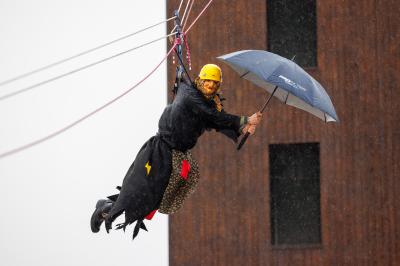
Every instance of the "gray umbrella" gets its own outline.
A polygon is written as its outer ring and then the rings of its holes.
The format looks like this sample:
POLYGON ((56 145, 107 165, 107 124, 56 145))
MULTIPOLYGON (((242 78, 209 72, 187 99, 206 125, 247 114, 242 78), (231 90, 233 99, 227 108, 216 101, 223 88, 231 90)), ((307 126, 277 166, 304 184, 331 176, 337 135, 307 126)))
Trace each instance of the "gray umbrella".
MULTIPOLYGON (((244 78, 263 88, 284 103, 301 109, 314 115, 326 122, 338 122, 338 118, 330 98, 322 86, 318 82, 299 66, 291 60, 269 52, 260 50, 245 50, 235 52, 218 57, 222 61, 226 63, 230 66, 244 78)), ((262 110, 264 110, 270 99, 269 98, 262 110)))

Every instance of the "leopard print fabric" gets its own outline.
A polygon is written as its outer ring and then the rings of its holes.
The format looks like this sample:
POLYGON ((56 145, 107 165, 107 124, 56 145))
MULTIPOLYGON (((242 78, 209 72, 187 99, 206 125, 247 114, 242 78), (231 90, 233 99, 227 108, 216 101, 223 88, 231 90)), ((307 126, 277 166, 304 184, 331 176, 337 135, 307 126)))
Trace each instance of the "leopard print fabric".
POLYGON ((165 191, 158 212, 166 214, 170 214, 174 213, 179 210, 182 206, 184 202, 195 190, 200 177, 198 165, 194 158, 191 155, 190 151, 183 152, 175 150, 172 150, 172 170, 168 185, 165 191), (183 160, 189 161, 190 169, 186 180, 181 176, 182 164, 183 160))

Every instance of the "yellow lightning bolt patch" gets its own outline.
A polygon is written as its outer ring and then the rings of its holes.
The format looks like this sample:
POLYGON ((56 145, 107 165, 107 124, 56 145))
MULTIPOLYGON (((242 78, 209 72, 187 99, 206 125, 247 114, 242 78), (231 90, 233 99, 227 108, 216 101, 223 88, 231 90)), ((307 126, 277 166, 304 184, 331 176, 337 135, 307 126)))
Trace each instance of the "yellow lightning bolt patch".
POLYGON ((145 166, 147 174, 148 177, 149 174, 151 169, 151 165, 149 163, 149 161, 148 161, 145 166))

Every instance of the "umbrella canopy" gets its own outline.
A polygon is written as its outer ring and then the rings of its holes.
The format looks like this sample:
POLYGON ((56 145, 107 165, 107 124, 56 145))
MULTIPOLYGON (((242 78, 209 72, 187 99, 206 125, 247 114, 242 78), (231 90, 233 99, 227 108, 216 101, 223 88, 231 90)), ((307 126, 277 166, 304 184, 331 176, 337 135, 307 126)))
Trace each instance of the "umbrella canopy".
POLYGON ((290 60, 270 52, 259 50, 243 50, 221 56, 217 58, 230 66, 244 78, 250 81, 271 93, 283 103, 299 108, 318 117, 326 122, 337 121, 339 120, 329 96, 319 82, 312 77, 298 65, 290 60), (277 89, 274 93, 274 89, 277 85, 277 89))

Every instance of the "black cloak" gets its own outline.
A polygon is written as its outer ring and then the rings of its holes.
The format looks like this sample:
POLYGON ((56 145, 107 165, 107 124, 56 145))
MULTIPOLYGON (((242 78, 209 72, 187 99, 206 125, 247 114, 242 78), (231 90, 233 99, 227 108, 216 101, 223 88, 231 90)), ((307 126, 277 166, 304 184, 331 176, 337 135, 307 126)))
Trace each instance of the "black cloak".
POLYGON ((125 222, 116 228, 124 228, 128 225, 137 221, 134 231, 134 238, 137 234, 140 228, 147 230, 143 223, 144 218, 159 207, 169 180, 172 169, 172 149, 184 152, 193 148, 199 138, 206 129, 215 129, 236 141, 242 128, 247 121, 247 118, 229 114, 224 111, 217 111, 214 100, 209 100, 192 84, 181 82, 173 103, 166 107, 159 121, 158 133, 147 141, 140 150, 125 177, 119 194, 108 197, 115 202, 105 221, 107 232, 111 227, 112 222, 125 211, 125 222))

